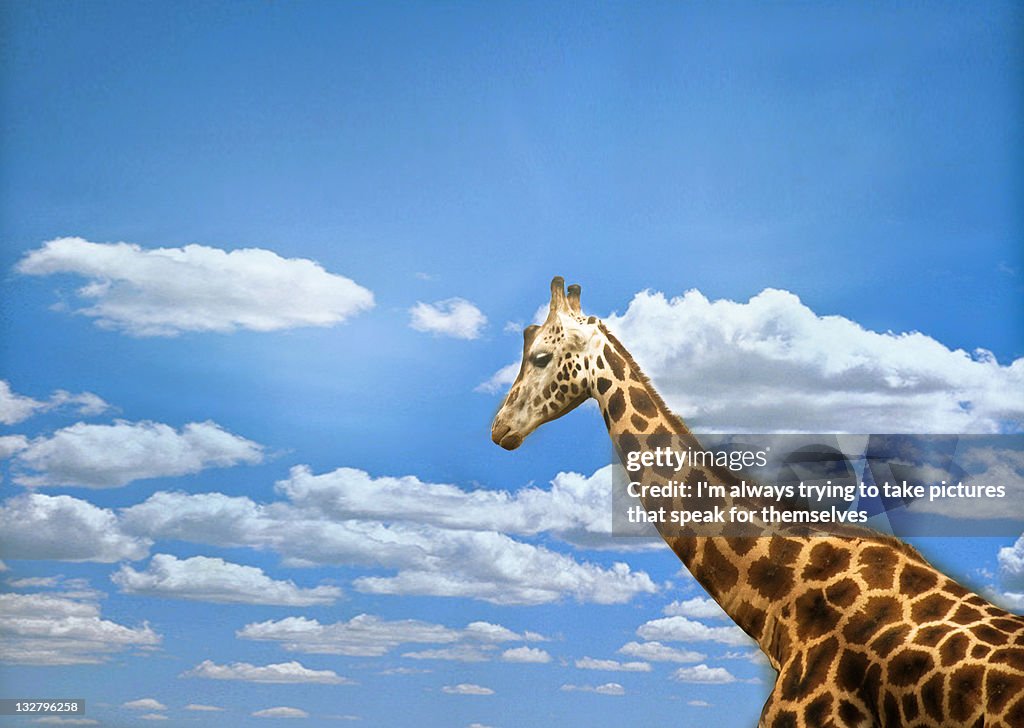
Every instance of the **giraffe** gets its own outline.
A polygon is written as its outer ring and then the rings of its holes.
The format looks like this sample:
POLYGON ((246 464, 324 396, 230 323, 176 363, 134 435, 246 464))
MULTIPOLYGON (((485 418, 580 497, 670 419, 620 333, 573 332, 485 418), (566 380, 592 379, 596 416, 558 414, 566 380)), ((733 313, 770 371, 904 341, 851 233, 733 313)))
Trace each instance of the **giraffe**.
MULTIPOLYGON (((746 633, 756 641, 778 674, 758 724, 761 728, 923 728, 975 726, 1024 728, 1024 618, 996 607, 935 569, 912 547, 895 538, 856 526, 841 526, 826 533, 783 524, 760 536, 725 536, 659 528, 664 539, 696 579, 746 633)), ((521 368, 493 421, 491 439, 506 450, 515 450, 538 426, 562 416, 590 398, 596 399, 613 444, 620 454, 637 448, 638 435, 672 436, 695 446, 698 440, 670 410, 626 350, 598 318, 582 313, 579 286, 552 280, 549 312, 544 324, 525 328, 521 368)), ((644 483, 664 482, 664 473, 649 467, 642 473, 644 483)), ((705 474, 691 468, 672 475, 682 481, 705 474)))

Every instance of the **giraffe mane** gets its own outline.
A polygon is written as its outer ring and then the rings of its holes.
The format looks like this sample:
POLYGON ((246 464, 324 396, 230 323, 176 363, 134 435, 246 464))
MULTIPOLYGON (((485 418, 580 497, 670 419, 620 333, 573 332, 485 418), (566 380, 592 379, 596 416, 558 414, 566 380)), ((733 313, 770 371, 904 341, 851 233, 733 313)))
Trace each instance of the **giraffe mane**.
POLYGON ((668 416, 673 424, 679 428, 679 432, 686 432, 686 426, 682 419, 669 408, 658 391, 653 385, 650 378, 640 367, 629 352, 610 331, 602 320, 598 320, 599 329, 623 358, 631 369, 647 387, 650 395, 656 406, 668 416))

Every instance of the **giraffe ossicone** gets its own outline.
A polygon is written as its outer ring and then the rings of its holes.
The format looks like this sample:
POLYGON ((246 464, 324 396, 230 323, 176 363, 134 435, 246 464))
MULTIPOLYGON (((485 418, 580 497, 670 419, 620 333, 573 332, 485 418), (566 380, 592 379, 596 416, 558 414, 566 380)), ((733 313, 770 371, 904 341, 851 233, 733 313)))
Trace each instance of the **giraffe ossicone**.
MULTIPOLYGON (((913 548, 895 538, 854 526, 840 526, 828 533, 811 533, 807 526, 779 526, 762 536, 722 536, 663 529, 661 535, 694 576, 729 615, 758 644, 779 675, 758 722, 762 728, 959 728, 965 726, 1024 728, 1024 619, 991 604, 934 568, 913 548)), ((627 351, 598 318, 582 313, 579 285, 566 290, 561 276, 552 280, 549 313, 543 324, 525 328, 521 368, 492 423, 492 440, 507 450, 517 449, 531 432, 592 398, 596 400, 615 448, 621 453, 635 450, 640 436, 664 435, 699 448, 697 440, 669 409, 627 351)), ((641 476, 647 483, 657 483, 665 475, 650 467, 641 476)), ((681 481, 694 472, 675 473, 681 481)))

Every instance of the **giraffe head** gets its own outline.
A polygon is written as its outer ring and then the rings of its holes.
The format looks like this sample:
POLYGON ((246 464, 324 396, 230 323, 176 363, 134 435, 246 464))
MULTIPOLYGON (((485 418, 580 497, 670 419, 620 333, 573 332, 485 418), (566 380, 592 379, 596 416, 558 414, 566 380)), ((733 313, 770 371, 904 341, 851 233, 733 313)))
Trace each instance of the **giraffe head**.
POLYGON ((571 285, 566 294, 563 277, 555 277, 551 284, 551 298, 548 316, 543 324, 528 326, 524 331, 523 357, 518 375, 492 423, 492 440, 509 451, 517 448, 530 433, 542 424, 560 417, 581 404, 591 396, 590 378, 591 351, 595 346, 600 334, 599 321, 594 317, 585 317, 580 308, 580 286, 571 285))

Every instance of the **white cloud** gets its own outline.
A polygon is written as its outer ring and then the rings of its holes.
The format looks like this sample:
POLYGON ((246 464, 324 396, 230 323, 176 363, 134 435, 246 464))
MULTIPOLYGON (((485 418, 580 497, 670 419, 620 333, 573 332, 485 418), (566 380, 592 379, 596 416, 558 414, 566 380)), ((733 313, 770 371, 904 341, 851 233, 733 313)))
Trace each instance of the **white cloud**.
POLYGON ((687 705, 695 707, 710 707, 713 705, 706 701, 698 699, 694 699, 696 700, 691 700, 687 701, 687 705))
MULTIPOLYGON (((290 480, 278 488, 297 500, 295 504, 280 502, 262 507, 245 498, 232 498, 219 494, 157 493, 145 502, 122 512, 125 531, 151 538, 172 538, 216 545, 272 548, 285 556, 286 564, 299 565, 334 563, 395 569, 395 576, 362 577, 352 582, 355 589, 370 593, 469 597, 501 604, 542 604, 570 597, 580 602, 623 603, 639 593, 652 593, 658 589, 646 572, 633 572, 626 564, 618 563, 608 567, 577 561, 569 556, 489 530, 469 530, 469 526, 486 527, 488 519, 511 519, 499 501, 492 515, 485 495, 475 513, 467 495, 453 486, 426 486, 418 490, 429 502, 419 506, 391 492, 387 479, 381 483, 381 495, 392 499, 393 511, 378 516, 389 521, 351 520, 346 508, 374 508, 367 495, 337 494, 350 486, 348 475, 354 473, 356 482, 378 483, 359 471, 347 471, 339 477, 340 487, 329 478, 312 487, 309 483, 290 480), (441 510, 449 505, 469 507, 465 528, 440 528, 416 520, 442 519, 441 510)), ((395 479, 415 489, 416 479, 395 479)))
POLYGON ((13 392, 8 382, 0 379, 0 423, 10 425, 18 423, 28 418, 45 407, 45 403, 13 392))
POLYGON ((531 536, 546 532, 568 542, 589 547, 612 545, 621 549, 623 540, 612 537, 612 489, 611 466, 602 467, 589 477, 573 472, 563 472, 556 475, 548 489, 529 486, 515 491, 481 489, 467 491, 453 485, 424 482, 413 476, 397 477, 373 477, 363 470, 342 467, 322 474, 313 474, 306 465, 291 468, 288 478, 278 482, 275 488, 297 506, 336 519, 372 519, 413 522, 448 529, 504 532, 508 534, 531 536))
POLYGON ((520 369, 520 362, 513 362, 504 366, 497 371, 489 378, 475 387, 473 391, 491 394, 497 393, 506 391, 517 377, 520 369))
MULTIPOLYGON (((1005 431, 1024 422, 1024 358, 1001 366, 989 352, 953 350, 923 333, 877 333, 841 316, 819 316, 788 291, 766 289, 743 304, 728 300, 710 301, 696 289, 669 301, 661 292, 637 292, 623 315, 611 315, 604 320, 654 382, 668 404, 694 428, 723 432, 842 432, 985 433, 1005 431)), ((515 375, 508 369, 501 381, 515 375)))
POLYGON ((711 641, 736 646, 749 646, 754 641, 738 627, 733 626, 713 627, 679 616, 673 616, 646 622, 637 629, 637 634, 645 640, 660 641, 694 642, 711 641))
POLYGON ((712 684, 724 684, 736 682, 737 678, 724 668, 718 667, 710 667, 705 664, 699 664, 694 666, 678 668, 672 675, 672 679, 681 682, 712 684))
POLYGON ((347 277, 326 272, 316 261, 298 258, 285 259, 270 250, 253 248, 228 251, 199 245, 171 248, 146 249, 129 243, 93 243, 80 238, 63 238, 50 241, 28 254, 17 265, 16 270, 25 275, 76 274, 90 281, 76 293, 89 304, 75 312, 95 319, 99 326, 137 336, 174 336, 184 332, 231 332, 239 329, 269 331, 307 326, 331 326, 374 306, 373 294, 347 277))
POLYGON ((429 674, 434 671, 431 669, 405 667, 397 667, 380 671, 379 674, 384 675, 410 675, 429 674))
POLYGON ((0 596, 0 660, 15 664, 42 665, 61 665, 92 664, 104 662, 110 654, 135 647, 153 647, 162 639, 146 623, 139 627, 128 627, 100 618, 100 609, 95 603, 62 595, 23 594, 7 593, 0 596))
POLYGON ((7 380, 0 380, 0 424, 12 425, 21 422, 38 413, 62 407, 74 407, 79 415, 88 416, 100 414, 110 407, 102 398, 90 392, 73 394, 63 390, 56 390, 47 401, 42 401, 14 393, 7 380))
POLYGON ((680 616, 698 619, 706 618, 728 620, 728 616, 717 602, 709 598, 701 597, 695 597, 685 600, 672 602, 663 609, 663 613, 667 616, 680 616))
POLYGON ((658 589, 645 572, 632 572, 627 563, 617 562, 608 569, 589 563, 580 563, 569 557, 538 546, 518 542, 502 534, 490 532, 462 532, 440 531, 437 535, 444 542, 437 542, 432 554, 440 557, 437 565, 432 564, 426 569, 416 567, 400 569, 394 577, 360 577, 352 583, 357 590, 369 593, 399 595, 426 595, 476 598, 498 604, 538 604, 554 602, 568 596, 581 603, 594 602, 603 604, 624 603, 640 592, 653 593, 658 589))
POLYGON ((598 686, 584 685, 564 684, 560 687, 560 691, 571 692, 575 691, 580 692, 590 692, 603 695, 619 696, 625 695, 625 691, 622 685, 614 682, 610 682, 598 686))
POLYGON ((97 601, 106 597, 106 594, 91 588, 89 581, 83 578, 66 578, 62 575, 47 577, 28 577, 8 580, 7 584, 11 587, 17 589, 46 589, 61 590, 55 594, 68 599, 88 601, 97 601))
POLYGON ((706 659, 706 655, 696 651, 673 648, 656 641, 652 641, 640 643, 634 641, 626 644, 617 651, 621 654, 647 661, 684 663, 691 662, 698 662, 706 659))
POLYGON ((984 596, 993 603, 1009 611, 1019 613, 1024 612, 1024 593, 1011 591, 1002 592, 991 588, 984 591, 984 596))
POLYGON ((272 580, 261 569, 227 562, 219 558, 198 556, 180 560, 169 554, 155 554, 145 572, 139 572, 124 564, 111 578, 123 593, 140 594, 221 603, 303 606, 332 604, 343 595, 340 588, 329 586, 320 586, 313 588, 300 588, 290 581, 272 580))
POLYGON ((610 659, 597 659, 589 657, 584 657, 575 661, 575 666, 580 669, 611 671, 640 672, 647 672, 651 671, 651 667, 649 663, 645 662, 627 662, 625 663, 610 659))
POLYGON ((184 707, 184 710, 202 712, 219 712, 224 711, 224 708, 216 706, 201 704, 189 704, 184 707))
POLYGON ((28 438, 22 435, 11 435, 9 436, 0 436, 0 460, 7 459, 19 452, 25 450, 29 444, 28 438))
POLYGON ((256 683, 281 684, 330 684, 335 685, 356 684, 352 680, 338 675, 332 670, 313 670, 305 667, 296 661, 258 666, 243 662, 237 662, 226 665, 219 665, 209 660, 205 660, 194 668, 182 673, 182 677, 240 681, 256 683))
POLYGON ((309 714, 304 710, 292 707, 279 706, 253 712, 251 716, 262 718, 278 718, 293 719, 308 718, 309 714))
POLYGON ((113 562, 145 558, 152 541, 147 538, 125 534, 113 512, 69 496, 51 496, 34 493, 25 493, 9 499, 0 504, 0 548, 7 558, 74 561, 113 562))
POLYGON ((167 706, 152 698, 143 698, 123 703, 121 707, 136 710, 140 710, 163 711, 167 710, 167 706))
POLYGON ((7 584, 12 587, 17 589, 32 588, 54 588, 58 586, 60 582, 60 576, 53 576, 49 577, 28 577, 16 579, 8 579, 7 584))
POLYGON ((517 648, 513 648, 506 650, 502 653, 502 660, 507 662, 522 663, 549 663, 552 659, 551 655, 543 649, 523 646, 517 648))
POLYGON ((16 465, 32 470, 37 474, 15 476, 15 482, 31 487, 64 485, 97 488, 119 487, 140 479, 192 474, 211 467, 227 467, 242 463, 254 464, 263 461, 262 446, 225 430, 214 422, 188 423, 179 431, 163 423, 117 421, 113 425, 77 424, 57 431, 50 436, 35 439, 17 455, 16 465))
POLYGON ((608 317, 607 322, 655 382, 672 407, 695 426, 723 431, 761 430, 798 430, 814 432, 996 432, 1005 430, 1005 423, 1024 421, 1024 358, 1003 367, 987 352, 952 350, 922 333, 874 333, 841 316, 818 316, 790 292, 767 289, 743 304, 725 300, 711 302, 695 289, 669 301, 661 293, 641 292, 635 296, 624 315, 608 317))
POLYGON ((106 411, 112 407, 96 394, 89 392, 84 392, 75 394, 62 390, 55 390, 48 403, 48 408, 69 406, 75 408, 75 413, 82 416, 96 416, 106 411))
POLYGON ((140 720, 158 721, 162 721, 169 720, 168 716, 158 713, 151 713, 139 716, 140 720))
POLYGON ((414 643, 427 644, 468 645, 472 647, 510 641, 530 641, 540 638, 530 633, 518 634, 501 626, 480 622, 472 623, 462 630, 417 620, 385 620, 373 615, 360 614, 347 621, 324 625, 316 620, 300 617, 290 617, 280 620, 249 624, 237 632, 239 638, 246 639, 279 642, 285 650, 309 653, 373 657, 383 655, 400 645, 414 643))
POLYGON ((997 555, 1002 580, 1005 586, 1011 590, 1024 591, 1024 534, 1012 546, 1001 548, 997 555))
POLYGON ((468 340, 477 339, 487 322, 486 316, 472 303, 464 299, 456 297, 430 304, 419 302, 409 310, 411 328, 423 332, 428 332, 468 340))
POLYGON ((959 481, 968 486, 1003 486, 1005 496, 999 497, 982 496, 978 497, 937 497, 933 500, 931 495, 914 500, 908 507, 908 511, 940 514, 951 518, 972 519, 1024 519, 1024 452, 1011 448, 1020 446, 1020 438, 1013 437, 1006 446, 987 446, 973 442, 968 438, 962 439, 951 464, 940 468, 912 462, 909 469, 917 480, 930 486, 946 480, 955 485, 959 481), (954 479, 951 474, 961 467, 967 475, 954 479))
POLYGON ((442 691, 448 694, 459 695, 471 695, 480 696, 493 695, 495 691, 493 689, 474 684, 466 683, 462 683, 452 686, 443 686, 442 691))
MULTIPOLYGON (((283 518, 277 518, 266 508, 245 497, 233 497, 218 493, 187 494, 179 492, 158 491, 143 502, 120 511, 121 523, 126 532, 154 539, 158 538, 231 547, 252 547, 256 548, 273 546, 275 530, 288 528, 283 518)), ((289 533, 285 536, 295 537, 296 533, 289 533)))
POLYGON ((401 657, 419 660, 438 660, 464 662, 469 663, 490 661, 493 646, 458 645, 453 647, 422 650, 404 653, 401 657))

